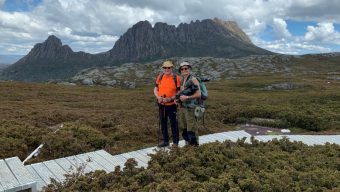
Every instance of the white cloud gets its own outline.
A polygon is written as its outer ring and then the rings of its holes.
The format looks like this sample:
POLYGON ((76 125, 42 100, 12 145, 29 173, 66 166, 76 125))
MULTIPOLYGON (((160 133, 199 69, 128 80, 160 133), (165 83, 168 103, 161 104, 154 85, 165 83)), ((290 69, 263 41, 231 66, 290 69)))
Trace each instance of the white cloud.
POLYGON ((290 38, 292 36, 288 30, 287 27, 287 23, 282 19, 278 18, 274 18, 273 21, 273 29, 275 36, 279 39, 290 38))
POLYGON ((261 22, 256 19, 251 23, 250 22, 248 28, 243 31, 245 31, 247 35, 254 37, 255 37, 266 29, 266 24, 265 22, 261 22))
POLYGON ((312 26, 308 26, 307 28, 307 32, 304 37, 305 40, 308 41, 318 41, 324 43, 335 43, 340 45, 340 33, 334 29, 334 25, 331 23, 318 23, 318 24, 316 27, 312 26))
MULTIPOLYGON (((46 39, 49 34, 54 34, 60 38, 64 44, 69 44, 74 51, 91 50, 92 53, 106 51, 112 47, 117 39, 131 26, 141 20, 147 20, 154 24, 158 22, 165 22, 169 24, 177 25, 182 22, 189 22, 193 20, 218 17, 224 20, 235 20, 257 45, 262 45, 260 36, 268 26, 272 26, 274 34, 278 41, 285 38, 284 42, 273 41, 266 45, 271 51, 287 49, 301 42, 301 46, 296 45, 296 49, 313 49, 313 46, 309 47, 303 46, 305 41, 316 44, 316 41, 339 43, 339 32, 335 31, 334 26, 325 25, 329 23, 340 23, 340 4, 338 0, 277 0, 273 1, 259 0, 179 0, 164 1, 154 0, 146 0, 142 1, 130 0, 43 0, 41 4, 27 12, 15 12, 9 13, 0 10, 0 43, 25 44, 33 45, 46 39), (286 19, 304 21, 317 21, 321 25, 308 27, 308 31, 303 39, 297 40, 287 28, 286 19), (334 33, 327 32, 332 28, 334 33), (274 43, 279 43, 275 49, 274 43)), ((27 50, 18 48, 17 51, 23 54, 27 50)), ((0 47, 0 53, 6 51, 0 47)), ((0 8, 4 1, 0 0, 0 8)))
POLYGON ((318 53, 322 53, 329 52, 332 50, 331 49, 322 45, 318 45, 310 42, 301 42, 297 39, 293 41, 287 41, 286 39, 282 39, 282 40, 269 41, 257 40, 257 44, 261 47, 272 51, 277 53, 286 54, 291 54, 295 55, 297 54, 318 53))
POLYGON ((1 43, 0 45, 0 49, 5 50, 10 54, 18 54, 18 51, 20 56, 21 51, 24 50, 25 52, 29 52, 33 47, 34 46, 29 43, 24 43, 20 44, 14 43, 1 43))

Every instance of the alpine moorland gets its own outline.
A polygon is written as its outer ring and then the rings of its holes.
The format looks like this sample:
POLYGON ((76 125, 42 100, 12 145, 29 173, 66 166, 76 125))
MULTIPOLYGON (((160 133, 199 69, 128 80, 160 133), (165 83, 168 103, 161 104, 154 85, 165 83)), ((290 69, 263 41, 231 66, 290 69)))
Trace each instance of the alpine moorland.
MULTIPOLYGON (((159 132, 158 111, 153 94, 153 85, 147 85, 131 89, 115 88, 103 86, 67 86, 63 85, 16 82, 0 82, 0 121, 1 158, 18 156, 23 159, 43 142, 45 144, 39 156, 31 162, 39 161, 72 155, 97 149, 105 149, 112 153, 118 153, 156 145, 160 136, 159 132)), ((340 81, 335 79, 329 79, 327 75, 310 75, 292 76, 261 74, 262 75, 244 76, 236 79, 206 82, 209 92, 208 106, 205 117, 205 127, 200 129, 201 134, 233 130, 237 129, 238 124, 249 123, 255 123, 266 126, 288 128, 296 132, 308 132, 308 134, 316 134, 339 133, 340 127, 340 81), (291 85, 288 90, 284 85, 284 83, 291 85), (271 119, 271 121, 261 120, 262 119, 271 119)))

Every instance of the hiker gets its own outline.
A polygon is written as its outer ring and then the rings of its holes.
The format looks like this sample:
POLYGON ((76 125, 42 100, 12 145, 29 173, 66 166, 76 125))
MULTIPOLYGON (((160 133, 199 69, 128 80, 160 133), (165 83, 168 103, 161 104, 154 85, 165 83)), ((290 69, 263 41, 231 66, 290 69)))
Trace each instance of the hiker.
POLYGON ((179 139, 179 135, 177 119, 177 109, 176 105, 174 101, 176 95, 180 88, 180 77, 172 71, 174 64, 170 61, 166 61, 162 63, 163 72, 156 78, 156 85, 154 89, 154 94, 157 99, 158 104, 159 108, 159 114, 161 129, 162 136, 164 141, 157 146, 160 147, 165 147, 169 146, 169 137, 167 123, 169 118, 170 120, 172 136, 174 145, 178 145, 179 139))
POLYGON ((191 64, 187 62, 181 62, 179 70, 181 74, 181 82, 180 93, 184 93, 179 96, 179 99, 181 103, 179 111, 179 127, 182 132, 182 136, 186 143, 190 145, 196 146, 199 144, 198 139, 198 133, 199 121, 200 119, 195 116, 195 109, 198 105, 198 101, 201 97, 201 92, 199 82, 196 77, 191 74, 191 64))

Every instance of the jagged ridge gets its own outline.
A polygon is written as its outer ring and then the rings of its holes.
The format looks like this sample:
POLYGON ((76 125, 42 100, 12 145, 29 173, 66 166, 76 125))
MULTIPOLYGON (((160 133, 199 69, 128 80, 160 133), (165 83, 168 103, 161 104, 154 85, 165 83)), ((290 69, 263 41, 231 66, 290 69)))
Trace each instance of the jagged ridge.
POLYGON ((109 57, 125 62, 134 61, 149 60, 168 57, 179 56, 208 56, 234 58, 251 55, 262 55, 273 54, 268 51, 255 46, 252 43, 246 34, 239 28, 235 22, 227 21, 223 21, 215 18, 214 20, 208 19, 200 21, 192 22, 189 24, 182 23, 177 27, 163 23, 156 23, 154 27, 147 21, 140 21, 131 28, 118 40, 113 48, 106 55, 109 57))
POLYGON ((177 27, 163 23, 156 23, 154 27, 147 21, 143 21, 139 22, 133 26, 117 41, 112 49, 105 53, 101 54, 92 54, 81 52, 73 52, 71 48, 67 45, 62 45, 61 40, 54 36, 49 36, 45 42, 36 44, 29 54, 24 57, 16 63, 4 70, 0 78, 4 79, 28 81, 43 81, 68 78, 74 75, 80 70, 91 67, 112 66, 127 62, 140 62, 166 58, 177 56, 182 57, 200 57, 207 56, 229 58, 234 58, 252 55, 268 55, 273 53, 255 46, 243 31, 239 28, 235 22, 207 19, 205 20, 192 22, 189 24, 182 23, 177 27))

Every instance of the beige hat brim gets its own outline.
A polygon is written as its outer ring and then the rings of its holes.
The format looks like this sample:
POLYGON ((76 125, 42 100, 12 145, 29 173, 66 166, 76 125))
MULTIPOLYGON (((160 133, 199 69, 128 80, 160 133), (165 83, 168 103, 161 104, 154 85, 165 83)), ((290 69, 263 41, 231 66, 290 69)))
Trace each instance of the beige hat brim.
POLYGON ((163 61, 162 67, 173 67, 174 66, 172 62, 170 61, 165 61, 164 63, 163 61))

